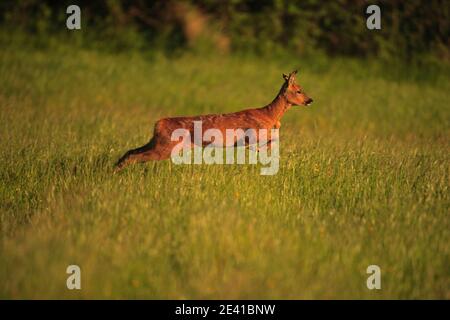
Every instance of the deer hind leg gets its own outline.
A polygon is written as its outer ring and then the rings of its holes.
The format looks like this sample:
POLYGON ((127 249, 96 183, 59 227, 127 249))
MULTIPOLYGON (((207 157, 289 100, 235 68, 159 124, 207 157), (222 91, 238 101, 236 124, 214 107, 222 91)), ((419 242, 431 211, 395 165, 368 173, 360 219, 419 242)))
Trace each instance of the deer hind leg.
POLYGON ((152 160, 164 160, 170 157, 172 148, 175 145, 172 141, 159 138, 160 137, 153 137, 150 142, 143 146, 138 148, 127 151, 118 161, 115 167, 114 171, 117 172, 121 170, 125 167, 131 164, 135 163, 139 163, 146 162, 152 160))

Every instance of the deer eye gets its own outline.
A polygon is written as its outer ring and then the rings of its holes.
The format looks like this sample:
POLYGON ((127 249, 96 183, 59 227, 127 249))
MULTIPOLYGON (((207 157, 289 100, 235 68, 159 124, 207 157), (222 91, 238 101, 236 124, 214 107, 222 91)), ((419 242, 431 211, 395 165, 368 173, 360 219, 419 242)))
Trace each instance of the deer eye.
POLYGON ((302 93, 301 90, 298 90, 297 93, 301 94, 302 93))

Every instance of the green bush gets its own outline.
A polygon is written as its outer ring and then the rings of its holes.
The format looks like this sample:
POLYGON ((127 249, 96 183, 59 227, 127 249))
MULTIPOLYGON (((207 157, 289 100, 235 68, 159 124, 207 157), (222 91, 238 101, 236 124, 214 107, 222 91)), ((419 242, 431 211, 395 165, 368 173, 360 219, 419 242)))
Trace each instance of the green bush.
MULTIPOLYGON (((449 58, 450 11, 448 3, 442 0, 422 1, 374 1, 370 3, 363 0, 339 0, 326 2, 315 0, 290 1, 276 0, 232 0, 219 2, 211 0, 167 1, 162 0, 147 2, 142 1, 110 0, 102 2, 93 2, 84 0, 76 2, 82 9, 83 37, 86 43, 93 42, 107 43, 115 49, 139 48, 143 46, 161 46, 171 51, 192 44, 190 31, 199 20, 205 18, 206 24, 196 27, 205 29, 206 37, 212 37, 217 44, 217 34, 230 42, 230 49, 235 50, 254 51, 259 53, 287 51, 304 54, 322 51, 330 55, 363 56, 377 56, 388 59, 395 57, 409 60, 426 55, 432 55, 445 60, 449 58), (369 4, 378 4, 381 8, 382 30, 367 30, 366 25, 366 9, 369 4), (198 14, 189 20, 189 16, 194 10, 198 14), (208 32, 211 28, 215 33, 208 32)), ((7 0, 0 3, 1 23, 5 26, 24 29, 35 35, 59 33, 64 32, 66 15, 65 8, 74 1, 61 1, 57 3, 47 0, 25 0, 21 1, 7 0)))

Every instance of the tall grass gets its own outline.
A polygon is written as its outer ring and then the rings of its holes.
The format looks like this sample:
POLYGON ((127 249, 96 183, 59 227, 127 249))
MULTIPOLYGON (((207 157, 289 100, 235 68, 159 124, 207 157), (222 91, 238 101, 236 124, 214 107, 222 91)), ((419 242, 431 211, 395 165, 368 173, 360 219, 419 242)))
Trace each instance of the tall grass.
POLYGON ((401 79, 381 65, 364 61, 297 59, 268 59, 240 56, 197 56, 188 53, 168 59, 156 53, 111 53, 62 47, 58 50, 23 49, 10 45, 0 50, 0 298, 439 298, 450 298, 449 173, 449 100, 450 82, 446 73, 415 72, 413 77, 401 79), (112 174, 111 166, 124 151, 144 143, 150 138, 154 121, 164 116, 233 111, 270 102, 282 83, 281 73, 301 67, 299 81, 316 103, 310 108, 294 108, 285 115, 281 131, 281 169, 276 176, 259 176, 259 167, 250 165, 205 165, 177 166, 168 161, 131 166, 117 176, 112 174), (69 291, 66 287, 66 267, 71 264, 80 265, 82 273, 82 290, 69 291), (372 264, 380 265, 382 273, 382 290, 369 291, 366 286, 366 267, 372 264))

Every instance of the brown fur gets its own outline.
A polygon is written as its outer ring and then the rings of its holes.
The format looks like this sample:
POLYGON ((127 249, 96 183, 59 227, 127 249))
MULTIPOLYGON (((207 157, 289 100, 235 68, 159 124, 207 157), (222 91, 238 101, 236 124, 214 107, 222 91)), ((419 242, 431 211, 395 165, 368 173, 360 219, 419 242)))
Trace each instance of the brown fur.
MULTIPOLYGON (((131 163, 144 162, 151 160, 163 160, 170 157, 173 147, 179 143, 178 141, 171 141, 172 132, 177 129, 182 128, 189 130, 192 138, 194 135, 194 121, 202 121, 202 129, 204 133, 207 129, 214 128, 220 130, 225 137, 225 129, 263 129, 280 128, 282 115, 294 105, 309 105, 313 100, 307 96, 296 82, 296 70, 288 75, 282 75, 285 81, 279 92, 273 101, 269 104, 260 108, 249 109, 237 112, 225 114, 213 114, 196 116, 165 118, 157 121, 155 125, 153 137, 148 143, 141 147, 127 151, 119 160, 116 165, 115 171, 120 170, 131 163)), ((271 143, 270 136, 268 146, 271 143)))

